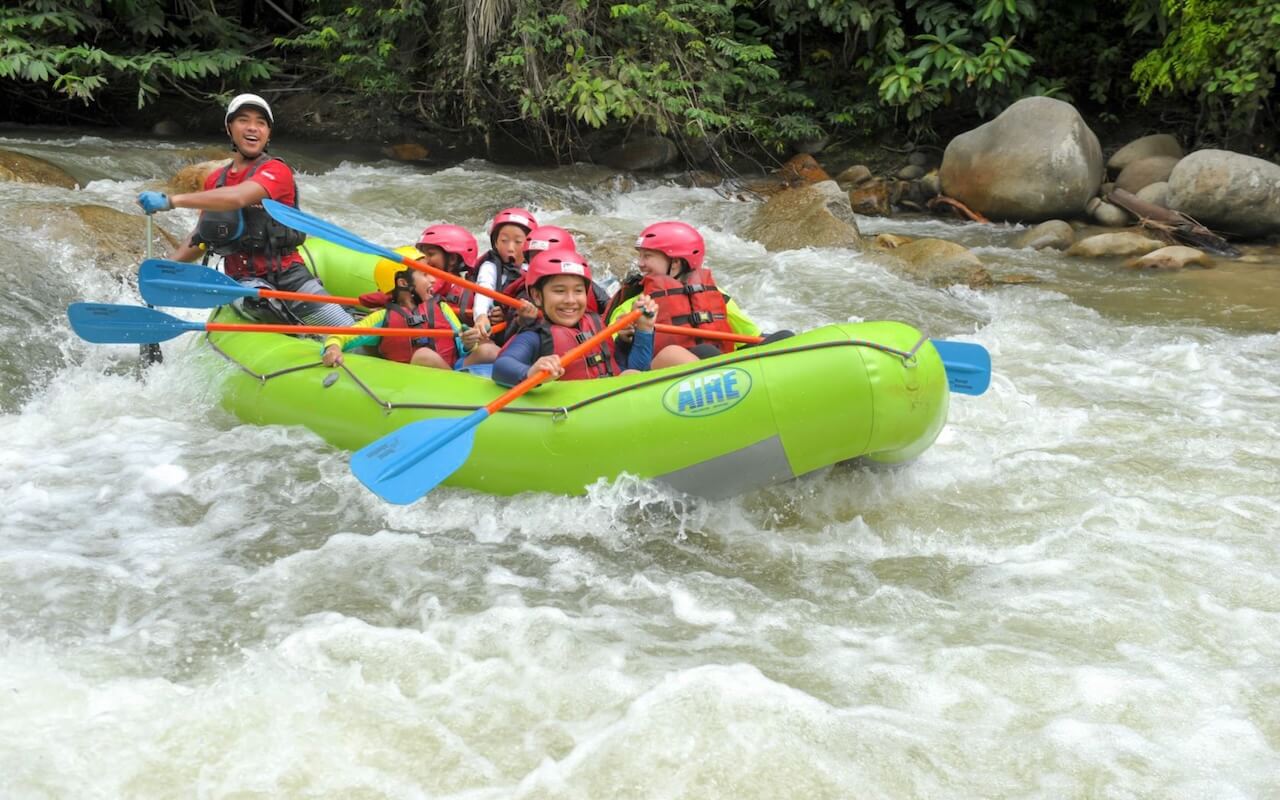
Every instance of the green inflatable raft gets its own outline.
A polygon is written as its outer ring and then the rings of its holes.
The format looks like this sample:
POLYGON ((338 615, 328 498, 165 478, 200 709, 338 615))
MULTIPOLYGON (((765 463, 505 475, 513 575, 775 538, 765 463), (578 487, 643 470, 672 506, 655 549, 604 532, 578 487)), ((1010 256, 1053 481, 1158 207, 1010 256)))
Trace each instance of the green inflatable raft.
MULTIPOLYGON (((476 428, 472 454, 445 483, 504 496, 525 491, 579 494, 595 482, 629 473, 701 497, 726 497, 789 479, 857 456, 888 464, 912 459, 933 443, 945 423, 949 399, 947 375, 934 347, 916 329, 896 321, 829 325, 772 344, 753 347, 681 367, 598 380, 547 383, 524 395, 476 428)), ((224 370, 224 404, 241 419, 258 424, 303 424, 337 447, 355 450, 418 419, 460 419, 505 391, 486 377, 416 367, 350 352, 342 368, 324 368, 318 342, 284 335, 222 332, 205 335, 207 345, 233 365, 224 370)), ((334 295, 357 296, 386 284, 398 265, 311 238, 302 248, 308 264, 334 295)), ((231 306, 221 307, 211 319, 221 322, 242 322, 231 306)))

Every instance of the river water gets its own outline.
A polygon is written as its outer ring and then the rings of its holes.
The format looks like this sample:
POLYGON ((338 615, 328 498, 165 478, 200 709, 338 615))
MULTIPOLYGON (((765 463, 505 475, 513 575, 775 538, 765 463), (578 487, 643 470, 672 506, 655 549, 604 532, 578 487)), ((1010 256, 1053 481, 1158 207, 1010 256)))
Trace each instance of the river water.
MULTIPOLYGON (((763 328, 799 328, 848 319, 901 318, 935 335, 980 342, 993 353, 996 378, 984 397, 953 397, 949 424, 934 447, 908 467, 879 471, 849 464, 725 502, 688 501, 627 478, 572 499, 536 494, 499 499, 443 487, 411 507, 391 507, 361 489, 339 453, 302 428, 244 425, 223 410, 190 348, 170 341, 163 365, 141 373, 136 348, 86 345, 68 331, 67 301, 139 302, 84 242, 65 241, 17 211, 45 204, 94 203, 132 212, 135 192, 169 175, 192 144, 8 131, 0 146, 54 160, 84 184, 80 191, 0 183, 0 497, 0 798, 222 797, 375 798, 1280 798, 1280 335, 1280 276, 1272 252, 1216 269, 1157 275, 1007 247, 1019 229, 919 220, 860 220, 863 232, 946 237, 972 246, 995 274, 1033 274, 1039 282, 979 291, 920 287, 855 251, 768 252, 740 235, 754 205, 654 178, 626 188, 595 167, 511 170, 476 161, 432 171, 330 151, 279 148, 299 168, 307 210, 390 246, 406 243, 429 221, 452 220, 477 231, 497 208, 528 203, 544 221, 581 232, 585 251, 616 269, 641 225, 662 218, 682 218, 706 230, 712 267, 763 328)), ((184 212, 159 217, 175 233, 195 219, 184 212)))

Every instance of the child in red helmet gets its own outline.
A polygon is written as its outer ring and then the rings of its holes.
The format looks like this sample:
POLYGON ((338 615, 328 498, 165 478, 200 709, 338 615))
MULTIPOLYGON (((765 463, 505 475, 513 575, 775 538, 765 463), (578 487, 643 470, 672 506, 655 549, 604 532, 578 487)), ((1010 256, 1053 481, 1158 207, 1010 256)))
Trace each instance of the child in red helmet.
MULTIPOLYGON (((533 214, 526 209, 513 207, 500 211, 489 224, 489 233, 491 248, 478 263, 475 282, 484 287, 502 292, 506 286, 520 277, 524 260, 524 244, 531 231, 538 226, 533 214)), ((483 295, 476 295, 470 309, 475 323, 487 335, 489 327, 502 321, 502 311, 489 315, 494 308, 494 300, 483 295)))
MULTIPOLYGON (((607 318, 611 320, 630 309, 634 297, 643 293, 655 300, 659 307, 657 323, 752 336, 760 335, 760 328, 745 315, 732 299, 718 287, 709 269, 704 267, 705 243, 700 233, 690 225, 676 220, 651 224, 642 231, 636 242, 640 275, 625 282, 610 301, 607 318)), ((679 345, 704 358, 730 352, 736 347, 733 342, 662 333, 656 335, 654 347, 658 350, 671 345, 679 345)), ((789 332, 780 332, 772 335, 781 338, 789 332)))
MULTIPOLYGON (((475 327, 464 327, 456 307, 468 302, 470 293, 463 294, 457 285, 441 279, 437 281, 419 270, 404 270, 396 274, 386 305, 359 322, 358 327, 406 327, 452 328, 455 333, 454 341, 430 338, 412 339, 378 337, 379 352, 389 359, 425 366, 448 369, 491 363, 498 354, 497 346, 487 341, 475 327)), ((424 229, 417 247, 425 262, 436 268, 457 274, 474 265, 477 251, 474 237, 459 225, 437 224, 424 229)), ((327 366, 341 365, 343 350, 365 343, 370 337, 352 336, 330 336, 324 344, 323 359, 327 366)), ((361 297, 372 299, 374 294, 361 297)))
MULTIPOLYGON (((590 268, 580 254, 568 249, 548 249, 534 256, 526 276, 531 307, 541 311, 543 319, 538 321, 522 309, 521 316, 525 328, 509 340, 494 363, 493 378, 498 383, 512 387, 539 369, 549 372, 552 379, 589 379, 649 369, 653 360, 653 319, 649 315, 657 311, 657 305, 647 296, 638 296, 633 303, 647 313, 637 321, 632 345, 623 355, 612 340, 606 340, 597 351, 567 366, 561 364, 560 356, 605 326, 599 315, 588 310, 591 276, 590 268)), ((687 360, 695 360, 686 350, 687 360)))

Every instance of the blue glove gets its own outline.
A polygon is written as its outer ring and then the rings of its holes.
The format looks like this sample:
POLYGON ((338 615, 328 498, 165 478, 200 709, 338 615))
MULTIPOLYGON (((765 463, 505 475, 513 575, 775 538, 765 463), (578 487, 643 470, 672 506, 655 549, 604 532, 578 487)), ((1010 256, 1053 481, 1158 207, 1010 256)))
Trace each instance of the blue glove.
POLYGON ((146 214, 150 215, 160 211, 166 211, 171 209, 172 205, 167 195, 161 192, 155 191, 142 191, 138 197, 138 202, 146 214))

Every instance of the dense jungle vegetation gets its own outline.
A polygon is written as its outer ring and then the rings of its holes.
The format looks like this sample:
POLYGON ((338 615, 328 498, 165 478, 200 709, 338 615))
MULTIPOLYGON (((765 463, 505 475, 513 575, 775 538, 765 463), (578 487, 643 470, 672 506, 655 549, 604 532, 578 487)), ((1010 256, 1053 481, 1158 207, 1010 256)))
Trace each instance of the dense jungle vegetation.
POLYGON ((853 137, 898 132, 898 141, 928 141, 994 114, 1019 97, 1038 94, 1067 99, 1105 123, 1135 112, 1155 117, 1190 140, 1246 148, 1275 133, 1280 41, 1280 2, 1254 0, 1114 0, 1087 4, 1033 0, 651 0, 592 2, 585 0, 364 0, 11 0, 0 13, 0 97, 13 121, 69 121, 110 118, 113 110, 181 100, 220 101, 236 91, 324 91, 362 99, 441 134, 477 140, 496 130, 515 131, 550 157, 572 157, 594 131, 634 127, 664 133, 684 149, 787 148, 792 144, 831 135, 853 137))

